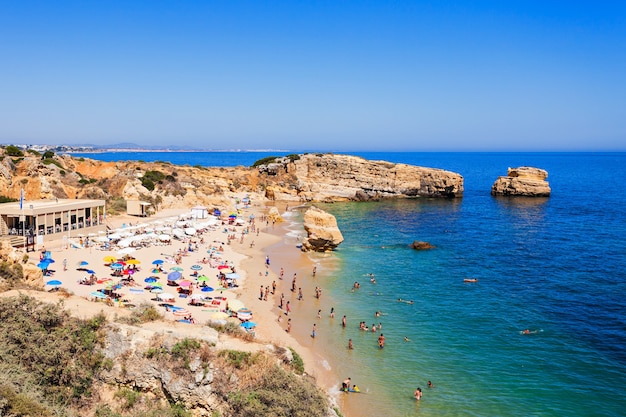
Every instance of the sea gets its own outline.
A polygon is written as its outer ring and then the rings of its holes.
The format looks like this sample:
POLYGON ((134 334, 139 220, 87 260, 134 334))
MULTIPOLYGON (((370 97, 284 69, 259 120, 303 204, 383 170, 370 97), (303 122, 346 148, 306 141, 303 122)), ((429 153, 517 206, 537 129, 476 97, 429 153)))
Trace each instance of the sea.
MULTIPOLYGON (((341 394, 351 409, 365 410, 362 415, 399 417, 412 416, 624 416, 626 408, 626 196, 626 153, 490 153, 352 152, 365 158, 444 169, 462 174, 465 181, 464 197, 455 199, 418 198, 409 200, 315 204, 336 216, 344 241, 331 255, 311 255, 319 270, 314 278, 325 291, 319 303, 323 313, 315 343, 327 355, 329 364, 342 379, 349 376, 362 392, 341 394), (546 169, 552 193, 549 198, 492 197, 491 184, 510 167, 529 166, 546 169), (427 241, 435 248, 418 252, 408 246, 414 241, 427 241), (358 330, 360 322, 384 326, 376 333, 358 330), (381 331, 387 340, 384 349, 378 348, 377 337, 381 331), (412 398, 417 386, 424 392, 420 402, 412 398), (344 329, 339 322, 344 314, 349 325, 344 329), (348 339, 353 339, 354 350, 346 349, 348 339), (334 320, 328 314, 332 307, 336 311, 334 320)), ((287 153, 257 152, 144 152, 117 153, 73 154, 100 160, 142 160, 206 166, 248 166, 266 156, 287 153)), ((284 239, 295 248, 302 232, 302 211, 295 209, 285 213, 292 231, 284 239)))

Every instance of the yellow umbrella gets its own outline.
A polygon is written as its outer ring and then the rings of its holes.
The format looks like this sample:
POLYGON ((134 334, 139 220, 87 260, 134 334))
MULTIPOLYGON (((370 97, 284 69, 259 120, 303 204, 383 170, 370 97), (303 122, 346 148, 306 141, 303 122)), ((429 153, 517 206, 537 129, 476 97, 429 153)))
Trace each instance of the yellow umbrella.
POLYGON ((210 315, 210 318, 214 319, 221 320, 228 318, 230 316, 226 313, 222 312, 215 312, 210 315))
POLYGON ((106 256, 103 258, 104 262, 108 263, 112 263, 117 261, 117 258, 109 255, 110 256, 106 256))
POLYGON ((125 262, 128 264, 137 265, 141 263, 139 260, 135 259, 131 259, 125 262))

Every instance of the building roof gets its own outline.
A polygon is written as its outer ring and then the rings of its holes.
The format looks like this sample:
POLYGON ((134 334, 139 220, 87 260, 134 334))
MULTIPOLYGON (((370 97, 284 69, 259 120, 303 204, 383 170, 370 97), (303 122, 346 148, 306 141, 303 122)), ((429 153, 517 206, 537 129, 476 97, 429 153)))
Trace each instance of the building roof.
POLYGON ((105 206, 105 200, 77 199, 59 199, 57 200, 25 200, 22 205, 23 209, 20 209, 20 202, 12 202, 0 204, 0 215, 25 215, 32 216, 63 211, 68 211, 94 207, 105 206))

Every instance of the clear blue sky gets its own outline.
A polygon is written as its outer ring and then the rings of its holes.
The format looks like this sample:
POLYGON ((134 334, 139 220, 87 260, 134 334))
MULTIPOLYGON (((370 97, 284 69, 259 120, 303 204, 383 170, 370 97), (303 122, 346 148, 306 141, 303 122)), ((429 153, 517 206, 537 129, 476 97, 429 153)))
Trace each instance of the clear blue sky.
POLYGON ((1 0, 0 5, 0 143, 101 144, 132 142, 142 145, 185 145, 208 149, 278 149, 334 151, 369 150, 458 151, 626 150, 626 2, 596 1, 341 1, 158 1, 62 1, 1 0))

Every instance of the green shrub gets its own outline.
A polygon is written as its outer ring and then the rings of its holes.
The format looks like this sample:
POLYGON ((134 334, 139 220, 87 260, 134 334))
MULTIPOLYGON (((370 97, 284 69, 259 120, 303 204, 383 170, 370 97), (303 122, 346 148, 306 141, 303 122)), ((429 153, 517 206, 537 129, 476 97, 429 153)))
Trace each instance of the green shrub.
POLYGON ((293 348, 289 347, 293 357, 292 365, 297 372, 301 374, 305 373, 304 363, 302 358, 293 348))
POLYGON ((253 163, 252 168, 257 167, 261 165, 264 165, 275 162, 275 160, 279 157, 273 156, 270 156, 260 159, 253 163))
POLYGON ((13 145, 7 145, 5 149, 6 154, 13 157, 23 157, 24 155, 23 151, 18 147, 13 145))
POLYGON ((5 196, 0 195, 0 203, 15 202, 20 201, 17 199, 5 196))
POLYGON ((65 168, 56 160, 51 158, 45 158, 47 159, 43 159, 42 162, 44 165, 48 165, 52 164, 55 165, 61 169, 65 168))

